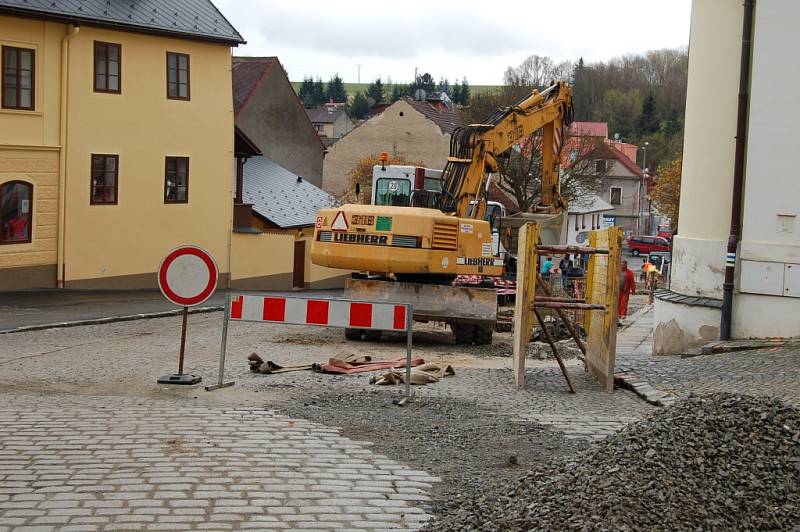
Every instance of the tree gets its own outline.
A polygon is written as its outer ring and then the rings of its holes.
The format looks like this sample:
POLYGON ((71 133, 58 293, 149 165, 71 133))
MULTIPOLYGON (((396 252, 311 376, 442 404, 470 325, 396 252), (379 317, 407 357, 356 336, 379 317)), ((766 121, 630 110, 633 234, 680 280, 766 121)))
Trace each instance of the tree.
POLYGON ((436 87, 436 91, 443 92, 451 96, 451 88, 449 82, 447 78, 440 78, 440 80, 437 85, 436 87))
POLYGON ((325 95, 328 100, 337 103, 342 103, 347 102, 348 96, 342 79, 337 72, 328 82, 325 95))
POLYGON ((641 133, 653 133, 659 129, 659 123, 656 116, 656 104, 654 96, 652 94, 648 94, 643 101, 641 114, 638 123, 638 131, 641 133))
POLYGON ((457 104, 460 104, 462 100, 461 93, 461 88, 460 84, 456 82, 451 88, 449 95, 452 101, 457 104))
POLYGON ((364 93, 358 92, 354 97, 352 103, 349 104, 347 109, 349 118, 359 120, 366 120, 369 116, 370 106, 367 97, 364 93))
POLYGON ((609 132, 612 136, 618 133, 625 139, 636 133, 636 129, 638 124, 642 106, 642 99, 638 90, 634 89, 627 92, 623 92, 616 89, 608 89, 605 94, 602 106, 595 114, 595 120, 608 122, 609 132))
POLYGON ((400 84, 393 85, 390 97, 390 103, 393 103, 397 101, 408 94, 408 85, 400 84))
POLYGON ((371 99, 373 105, 382 103, 384 100, 384 86, 380 77, 379 77, 369 85, 366 91, 366 95, 371 99))
POLYGON ((314 100, 314 80, 310 77, 304 77, 299 90, 298 95, 301 100, 306 108, 310 108, 316 106, 317 104, 314 100))
POLYGON ((659 165, 657 169, 657 174, 654 187, 651 195, 653 203, 660 213, 669 218, 672 227, 676 228, 678 223, 680 198, 680 191, 682 167, 682 156, 679 152, 675 158, 659 165))
MULTIPOLYGON (((345 203, 351 203, 370 204, 372 193, 372 179, 374 166, 381 164, 379 155, 369 154, 359 159, 354 167, 349 173, 349 184, 348 191, 342 195, 341 200, 345 203), (358 194, 355 193, 358 187, 358 194)), ((401 165, 424 166, 424 163, 420 161, 413 161, 402 154, 390 154, 387 165, 401 165)))
POLYGON ((471 95, 470 94, 470 87, 465 76, 459 84, 460 88, 459 93, 459 99, 457 102, 454 98, 453 101, 456 103, 465 106, 469 105, 471 95))
POLYGON ((323 104, 327 101, 325 91, 325 85, 322 80, 319 76, 314 82, 313 86, 312 97, 313 105, 316 106, 323 104))
MULTIPOLYGON (((498 171, 500 177, 497 183, 499 188, 513 198, 522 212, 529 212, 541 196, 541 161, 542 135, 537 132, 532 134, 510 150, 505 156, 498 158, 498 171)), ((596 161, 604 156, 603 140, 595 137, 583 136, 565 136, 563 145, 568 152, 562 156, 560 172, 560 183, 561 195, 567 203, 585 200, 600 191, 602 187, 602 180, 607 170, 598 173, 596 161)))

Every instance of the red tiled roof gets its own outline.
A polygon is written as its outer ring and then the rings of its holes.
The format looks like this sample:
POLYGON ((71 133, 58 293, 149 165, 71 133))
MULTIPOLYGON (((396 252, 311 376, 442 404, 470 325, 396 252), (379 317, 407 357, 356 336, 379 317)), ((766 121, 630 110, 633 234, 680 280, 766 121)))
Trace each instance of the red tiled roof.
POLYGON ((629 158, 622 152, 618 149, 613 146, 604 143, 604 147, 611 156, 616 159, 627 169, 637 177, 643 177, 643 170, 639 167, 629 158))
POLYGON ((570 135, 575 136, 592 136, 608 138, 608 124, 605 122, 573 122, 570 127, 569 130, 570 135))
POLYGON ((493 181, 490 184, 486 197, 487 201, 494 201, 503 205, 506 208, 508 215, 519 211, 519 208, 516 202, 493 181))
POLYGON ((466 126, 467 122, 464 113, 458 110, 443 109, 439 109, 427 102, 419 101, 406 97, 402 99, 413 108, 427 118, 437 124, 444 133, 451 134, 458 127, 466 126))
POLYGON ((233 57, 232 69, 233 87, 233 99, 235 116, 237 116, 246 105, 250 97, 274 64, 279 63, 277 57, 233 57))

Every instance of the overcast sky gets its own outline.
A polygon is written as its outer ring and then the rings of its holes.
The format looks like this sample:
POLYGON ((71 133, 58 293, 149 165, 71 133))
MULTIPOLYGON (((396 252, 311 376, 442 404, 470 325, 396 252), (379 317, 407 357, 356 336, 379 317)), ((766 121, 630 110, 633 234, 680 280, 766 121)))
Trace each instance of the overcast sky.
POLYGON ((235 55, 277 55, 293 80, 300 80, 305 76, 328 78, 338 72, 346 82, 357 82, 359 65, 361 82, 368 82, 379 76, 398 82, 412 81, 415 68, 452 81, 466 76, 471 84, 500 84, 505 67, 518 64, 530 54, 547 55, 558 60, 584 58, 588 61, 603 60, 627 53, 688 45, 691 0, 496 0, 492 1, 408 0, 399 2, 377 1, 213 0, 249 44, 234 50, 235 55))

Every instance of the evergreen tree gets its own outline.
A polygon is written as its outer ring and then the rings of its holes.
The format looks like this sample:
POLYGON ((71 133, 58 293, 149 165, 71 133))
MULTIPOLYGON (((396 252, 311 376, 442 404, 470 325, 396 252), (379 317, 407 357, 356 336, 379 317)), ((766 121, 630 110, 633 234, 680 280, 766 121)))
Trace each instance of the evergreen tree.
POLYGON ((314 80, 310 77, 304 77, 299 90, 298 95, 301 100, 306 108, 314 107, 317 104, 314 99, 314 80))
POLYGON ((460 83, 460 92, 459 96, 461 101, 455 102, 465 106, 469 105, 470 95, 470 87, 465 76, 460 83))
POLYGON ((373 105, 382 103, 384 100, 384 86, 380 77, 373 82, 368 86, 366 93, 367 96, 372 99, 373 105))
POLYGON ((325 85, 322 80, 319 76, 313 84, 312 97, 313 106, 317 106, 322 104, 327 101, 325 91, 325 85))
POLYGON ((390 103, 393 103, 397 101, 408 94, 409 89, 409 85, 399 84, 393 85, 390 97, 390 103))
POLYGON ((365 94, 359 91, 354 97, 352 102, 348 107, 348 113, 351 119, 364 120, 368 118, 370 108, 369 103, 365 94))
POLYGON ((450 91, 451 93, 451 88, 449 82, 447 78, 440 78, 440 80, 436 87, 437 91, 446 93, 449 96, 451 96, 450 91))
POLYGON ((648 94, 643 101, 642 106, 642 111, 638 123, 638 129, 640 134, 652 133, 658 130, 659 126, 659 123, 656 116, 656 104, 654 96, 652 94, 648 94))
POLYGON ((461 85, 456 82, 451 88, 449 95, 452 101, 457 104, 461 104, 462 99, 461 94, 462 94, 461 89, 461 85))
POLYGON ((337 73, 328 81, 325 95, 328 100, 337 103, 347 102, 348 96, 342 79, 337 73))

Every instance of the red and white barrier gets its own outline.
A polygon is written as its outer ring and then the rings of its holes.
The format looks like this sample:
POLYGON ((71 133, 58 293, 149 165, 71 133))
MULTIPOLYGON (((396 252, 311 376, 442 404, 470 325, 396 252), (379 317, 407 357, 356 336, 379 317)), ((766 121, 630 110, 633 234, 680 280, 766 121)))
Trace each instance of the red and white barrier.
POLYGON ((276 296, 238 295, 231 298, 229 319, 235 321, 283 323, 288 324, 351 328, 392 331, 407 331, 407 309, 405 305, 363 302, 329 299, 310 299, 276 296))
POLYGON ((407 337, 406 346, 406 369, 405 390, 406 400, 410 398, 410 374, 412 363, 412 306, 405 304, 353 301, 341 299, 320 299, 273 295, 235 294, 228 293, 226 299, 223 322, 218 384, 205 387, 208 391, 233 385, 235 382, 224 382, 224 369, 227 346, 227 336, 229 322, 281 323, 286 324, 405 332, 407 337))

